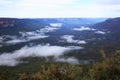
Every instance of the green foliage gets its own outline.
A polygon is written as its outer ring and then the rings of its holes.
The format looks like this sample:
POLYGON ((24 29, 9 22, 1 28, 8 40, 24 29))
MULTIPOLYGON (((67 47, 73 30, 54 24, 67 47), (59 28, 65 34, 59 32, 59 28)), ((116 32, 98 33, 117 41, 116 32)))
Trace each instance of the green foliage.
POLYGON ((105 53, 102 51, 102 53, 101 53, 104 60, 102 62, 98 62, 93 65, 92 69, 90 69, 89 74, 92 79, 93 80, 120 80, 120 61, 119 63, 120 59, 120 52, 118 51, 112 55, 107 58, 105 53))
POLYGON ((0 80, 9 80, 9 76, 8 78, 9 74, 9 73, 6 69, 0 76, 0 80))
MULTIPOLYGON (((49 67, 45 65, 41 65, 42 69, 40 72, 37 72, 29 76, 29 75, 24 74, 20 74, 20 76, 19 80, 73 80, 76 76, 79 76, 82 71, 82 68, 79 66, 66 64, 62 65, 62 67, 58 64, 51 64, 49 67)), ((80 77, 76 77, 78 78, 80 77)))

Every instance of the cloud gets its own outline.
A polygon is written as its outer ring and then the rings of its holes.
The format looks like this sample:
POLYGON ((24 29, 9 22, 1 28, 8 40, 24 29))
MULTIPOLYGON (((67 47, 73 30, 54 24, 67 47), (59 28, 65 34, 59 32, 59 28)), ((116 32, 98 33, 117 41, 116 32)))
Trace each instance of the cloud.
POLYGON ((50 23, 50 26, 55 27, 61 27, 62 25, 62 23, 50 23))
MULTIPOLYGON (((83 49, 81 47, 71 46, 73 47, 68 46, 68 47, 55 46, 51 46, 48 44, 44 45, 39 45, 28 47, 30 46, 26 46, 18 50, 14 51, 10 53, 4 53, 0 55, 0 65, 3 65, 14 66, 20 63, 22 61, 19 61, 19 59, 29 57, 46 57, 50 56, 59 57, 59 56, 64 54, 65 53, 70 51, 73 50, 78 49, 76 50, 81 49, 83 49)), ((71 59, 67 59, 70 61, 70 60, 73 61, 71 59)))
POLYGON ((104 5, 120 5, 120 0, 97 0, 93 2, 99 4, 104 5))
POLYGON ((25 37, 28 41, 37 39, 44 38, 48 37, 48 35, 46 35, 42 32, 33 31, 31 32, 19 32, 24 39, 25 37))
POLYGON ((17 35, 16 36, 5 35, 0 37, 0 42, 2 42, 2 43, 7 43, 7 44, 16 44, 17 43, 27 42, 27 41, 36 40, 36 39, 46 38, 49 37, 49 35, 45 35, 45 33, 48 33, 48 32, 53 32, 59 29, 62 25, 61 23, 51 23, 50 26, 46 26, 44 28, 42 28, 40 30, 32 31, 31 32, 19 32, 20 35, 20 37, 17 37, 17 35), (4 41, 4 40, 8 39, 7 41, 4 41), (9 38, 9 39, 8 38, 9 38))
POLYGON ((40 1, 36 0, 32 1, 34 0, 19 0, 21 1, 16 1, 20 3, 17 3, 21 6, 25 6, 28 7, 26 6, 31 7, 37 6, 42 7, 59 7, 63 5, 67 5, 70 4, 68 5, 73 4, 75 3, 75 0, 66 0, 62 1, 58 0, 52 0, 50 1, 46 0, 42 1, 44 0, 38 0, 40 1), (29 2, 29 3, 28 4, 28 2, 29 2), (40 6, 40 4, 41 4, 41 5, 40 6))
POLYGON ((8 0, 0 0, 0 5, 8 5, 14 3, 12 1, 8 0))
POLYGON ((106 32, 101 31, 97 31, 94 33, 101 34, 106 34, 106 32))
POLYGON ((10 40, 5 42, 5 43, 10 44, 14 44, 18 43, 27 42, 29 40, 21 39, 13 39, 15 40, 10 40))
POLYGON ((3 35, 1 36, 0 37, 0 43, 4 44, 5 43, 10 40, 11 41, 12 40, 16 42, 19 42, 21 40, 15 40, 18 38, 15 36, 7 35, 3 35))
POLYGON ((83 49, 82 47, 78 46, 67 46, 67 48, 74 49, 76 50, 83 49))
POLYGON ((3 40, 3 37, 0 36, 0 44, 3 40))
POLYGON ((3 45, 0 45, 1 48, 3 45))
POLYGON ((60 28, 62 25, 62 23, 50 23, 50 26, 46 26, 43 28, 39 30, 36 31, 44 34, 49 32, 53 32, 59 29, 60 29, 60 28))
POLYGON ((5 43, 9 44, 13 44, 25 42, 37 39, 46 38, 50 36, 46 35, 32 31, 33 32, 20 32, 18 33, 22 36, 20 37, 16 37, 11 40, 6 41, 5 43))
POLYGON ((65 35, 60 38, 66 41, 66 42, 71 43, 81 44, 85 44, 87 43, 83 40, 76 40, 72 39, 75 37, 72 35, 65 35))
POLYGON ((3 35, 1 36, 0 37, 0 41, 3 41, 9 39, 15 39, 17 37, 15 36, 7 35, 3 35))
POLYGON ((85 27, 83 26, 79 28, 73 28, 73 30, 80 31, 84 31, 89 30, 94 31, 95 29, 89 27, 85 27))
POLYGON ((105 34, 107 32, 100 31, 93 28, 87 27, 81 26, 83 27, 77 28, 73 28, 73 30, 78 31, 93 31, 98 34, 105 34))
POLYGON ((51 27, 47 26, 39 31, 42 33, 53 32, 54 31, 58 29, 59 28, 53 27, 51 27))
POLYGON ((0 8, 1 12, 2 11, 0 15, 2 17, 15 17, 24 18, 22 17, 27 18, 42 18, 40 17, 44 18, 51 17, 49 18, 58 17, 73 17, 71 18, 76 17, 95 17, 93 18, 100 17, 116 17, 120 16, 120 1, 118 0, 87 0, 83 1, 85 0, 63 0, 65 1, 57 0, 13 0, 15 1, 9 0, 0 0, 0 5, 3 5, 0 8), (22 13, 25 12, 27 13, 22 13))
POLYGON ((76 58, 72 57, 68 58, 56 58, 56 61, 59 62, 66 62, 72 64, 79 64, 79 62, 76 58))

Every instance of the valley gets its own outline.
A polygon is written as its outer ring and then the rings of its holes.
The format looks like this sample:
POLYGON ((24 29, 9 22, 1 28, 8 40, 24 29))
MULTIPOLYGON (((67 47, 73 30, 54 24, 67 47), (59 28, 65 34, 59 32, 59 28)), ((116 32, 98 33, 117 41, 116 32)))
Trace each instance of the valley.
MULTIPOLYGON (((44 65, 49 68, 48 66, 51 66, 51 64, 60 68, 60 65, 63 65, 63 68, 67 66, 71 66, 74 65, 76 69, 82 68, 84 70, 84 68, 85 64, 87 68, 85 68, 85 69, 89 69, 88 67, 95 63, 98 62, 102 61, 103 58, 101 54, 102 49, 106 54, 106 58, 120 50, 120 36, 119 38, 120 30, 120 18, 107 19, 103 18, 56 18, 32 19, 27 19, 7 18, 0 18, 0 75, 4 74, 4 71, 8 70, 8 73, 10 73, 11 80, 14 80, 17 78, 17 74, 22 73, 30 74, 32 73, 36 73, 39 69, 41 72, 41 68, 40 65, 44 65), (12 79, 12 75, 16 76, 14 79, 12 79)), ((22 80, 43 80, 41 79, 19 79, 22 80)), ((59 79, 57 80, 61 80, 63 79, 59 79)), ((102 65, 102 63, 99 64, 102 65)))

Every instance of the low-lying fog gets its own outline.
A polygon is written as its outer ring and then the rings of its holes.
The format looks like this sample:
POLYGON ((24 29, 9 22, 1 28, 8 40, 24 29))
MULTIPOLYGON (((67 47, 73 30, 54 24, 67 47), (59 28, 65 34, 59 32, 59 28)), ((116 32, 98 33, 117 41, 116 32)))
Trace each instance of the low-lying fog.
MULTIPOLYGON (((20 48, 20 49, 10 52, 8 52, 0 53, 0 65, 3 65, 14 66, 22 62, 20 60, 21 58, 34 57, 46 57, 53 56, 55 61, 61 62, 65 62, 79 64, 79 60, 73 57, 63 58, 65 57, 61 58, 60 57, 60 56, 66 54, 71 51, 74 50, 80 50, 84 48, 80 46, 67 46, 69 45, 64 46, 52 45, 45 43, 44 45, 40 44, 35 45, 33 46, 29 46, 25 45, 25 46, 20 48)), ((26 32, 17 32, 19 33, 19 37, 18 35, 4 35, 0 36, 0 47, 7 45, 13 45, 19 43, 28 42, 32 40, 37 40, 50 37, 52 36, 45 33, 53 32, 53 33, 60 29, 61 29, 62 25, 62 23, 50 23, 50 24, 39 30, 26 32)), ((61 41, 65 43, 71 43, 80 45, 83 44, 83 45, 88 43, 84 40, 80 39, 75 39, 76 36, 74 35, 67 34, 59 36, 58 36, 60 40, 57 42, 61 41)), ((106 32, 94 29, 95 28, 85 27, 83 26, 81 27, 74 28, 71 30, 76 31, 92 31, 96 34, 102 34, 100 35, 106 34, 106 32)))

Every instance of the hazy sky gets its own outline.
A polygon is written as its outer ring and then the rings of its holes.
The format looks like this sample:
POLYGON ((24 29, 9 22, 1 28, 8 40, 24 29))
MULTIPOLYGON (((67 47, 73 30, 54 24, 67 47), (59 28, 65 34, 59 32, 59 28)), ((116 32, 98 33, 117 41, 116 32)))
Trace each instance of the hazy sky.
POLYGON ((100 17, 119 17, 120 15, 120 0, 0 0, 0 17, 9 17, 26 18, 45 18, 50 17, 48 18, 59 17, 95 17, 93 18, 100 17))

